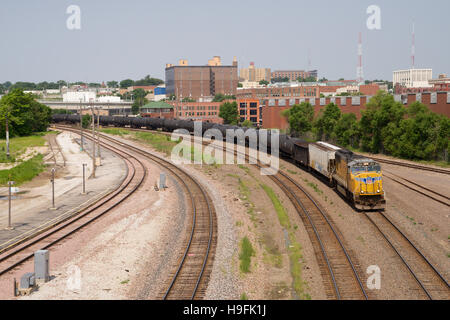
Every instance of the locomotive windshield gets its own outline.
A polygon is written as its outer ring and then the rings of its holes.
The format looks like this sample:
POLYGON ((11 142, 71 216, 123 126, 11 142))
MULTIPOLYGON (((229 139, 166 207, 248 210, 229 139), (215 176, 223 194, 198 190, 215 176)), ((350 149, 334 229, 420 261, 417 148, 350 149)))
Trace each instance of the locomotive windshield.
POLYGON ((358 174, 364 172, 377 172, 377 173, 381 172, 381 168, 379 164, 373 163, 363 163, 365 164, 360 163, 362 164, 353 165, 351 168, 352 174, 358 174))

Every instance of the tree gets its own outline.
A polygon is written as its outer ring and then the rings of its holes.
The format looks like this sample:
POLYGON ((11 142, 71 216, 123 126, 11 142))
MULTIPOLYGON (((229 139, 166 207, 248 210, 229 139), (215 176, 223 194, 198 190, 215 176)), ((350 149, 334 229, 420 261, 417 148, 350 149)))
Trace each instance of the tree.
POLYGON ((133 114, 138 114, 140 110, 140 108, 148 102, 149 101, 145 98, 147 94, 147 93, 144 89, 140 88, 139 88, 132 91, 132 95, 134 100, 131 110, 133 114))
POLYGON ((326 82, 329 80, 324 77, 320 79, 319 82, 326 82))
POLYGON ((266 87, 269 83, 269 82, 265 80, 263 80, 259 81, 260 86, 261 85, 265 85, 266 87))
POLYGON ((87 127, 88 129, 92 122, 92 120, 91 115, 89 114, 84 114, 82 117, 82 127, 86 129, 87 127))
POLYGON ((315 77, 311 76, 304 78, 303 77, 299 77, 297 80, 297 81, 302 82, 317 82, 317 79, 315 77))
POLYGON ((134 81, 130 79, 125 79, 120 82, 120 88, 127 88, 134 85, 134 81))
POLYGON ((337 122, 334 129, 334 134, 336 138, 337 143, 345 147, 350 146, 356 148, 359 146, 359 142, 360 132, 357 121, 355 113, 343 113, 337 122))
POLYGON ((282 78, 278 77, 280 78, 272 78, 271 81, 272 83, 283 82, 289 82, 290 79, 287 77, 282 78))
POLYGON ((233 95, 225 95, 221 93, 217 93, 212 101, 213 102, 223 102, 225 100, 234 100, 237 98, 233 95))
POLYGON ((407 117, 400 120, 399 124, 389 123, 383 135, 383 144, 387 153, 391 154, 397 157, 412 159, 432 160, 433 159, 444 158, 443 154, 449 149, 450 133, 450 119, 444 116, 431 112, 427 106, 419 102, 415 102, 407 108, 407 117))
POLYGON ((8 115, 9 125, 9 131, 11 136, 25 136, 37 132, 46 131, 51 119, 51 109, 48 107, 38 102, 29 94, 25 94, 22 89, 12 89, 8 94, 3 96, 0 101, 0 136, 5 137, 5 119, 8 115))
POLYGON ((403 118, 406 112, 406 110, 400 102, 396 102, 392 96, 380 90, 375 96, 373 96, 367 104, 366 109, 361 111, 362 116, 360 122, 360 127, 362 128, 361 137, 361 141, 363 150, 375 153, 384 152, 383 140, 399 127, 400 122, 403 118))
POLYGON ((324 139, 327 141, 330 140, 336 141, 335 128, 341 116, 341 112, 338 106, 333 103, 329 103, 325 108, 321 110, 320 114, 316 120, 314 124, 314 130, 316 134, 317 139, 321 140, 324 139))
POLYGON ((107 81, 107 86, 110 88, 117 88, 119 84, 117 81, 107 81))
POLYGON ((241 123, 242 128, 243 127, 253 128, 253 122, 251 122, 251 121, 247 119, 245 120, 241 123))
POLYGON ((312 105, 308 102, 303 102, 300 104, 296 104, 292 106, 292 108, 286 110, 283 114, 287 117, 291 131, 292 135, 301 134, 308 132, 312 129, 312 125, 314 116, 314 109, 312 105))
POLYGON ((238 88, 242 88, 243 86, 243 84, 239 82, 238 84, 238 88))
POLYGON ((239 119, 238 109, 237 104, 234 100, 233 102, 226 102, 221 105, 219 111, 219 116, 223 119, 225 124, 231 124, 235 125, 238 123, 239 119))
POLYGON ((155 85, 159 85, 164 83, 164 81, 160 79, 150 77, 150 75, 147 75, 142 79, 135 81, 134 84, 136 86, 146 86, 155 85))

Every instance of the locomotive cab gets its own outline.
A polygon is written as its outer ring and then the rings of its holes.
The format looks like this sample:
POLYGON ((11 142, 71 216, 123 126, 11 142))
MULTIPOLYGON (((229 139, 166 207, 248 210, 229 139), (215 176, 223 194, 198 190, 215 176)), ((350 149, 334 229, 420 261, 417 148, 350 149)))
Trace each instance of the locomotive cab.
POLYGON ((358 159, 350 162, 348 165, 348 172, 350 180, 349 187, 353 194, 353 200, 356 208, 361 210, 368 209, 385 209, 385 203, 384 192, 382 182, 382 175, 381 166, 376 162, 370 159, 358 159))

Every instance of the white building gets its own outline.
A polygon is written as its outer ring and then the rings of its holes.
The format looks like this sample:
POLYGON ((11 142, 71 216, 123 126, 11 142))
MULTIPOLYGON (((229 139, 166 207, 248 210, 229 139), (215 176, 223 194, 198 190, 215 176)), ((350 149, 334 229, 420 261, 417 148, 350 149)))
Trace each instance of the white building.
POLYGON ((95 101, 96 99, 96 92, 88 91, 69 91, 63 94, 63 102, 86 102, 95 101))
POLYGON ((117 103, 121 101, 120 97, 116 96, 100 96, 99 98, 98 96, 97 102, 106 103, 117 103))
POLYGON ((408 88, 416 88, 433 87, 428 83, 432 78, 432 69, 411 69, 407 70, 399 70, 393 72, 393 85, 395 86, 397 83, 408 88))

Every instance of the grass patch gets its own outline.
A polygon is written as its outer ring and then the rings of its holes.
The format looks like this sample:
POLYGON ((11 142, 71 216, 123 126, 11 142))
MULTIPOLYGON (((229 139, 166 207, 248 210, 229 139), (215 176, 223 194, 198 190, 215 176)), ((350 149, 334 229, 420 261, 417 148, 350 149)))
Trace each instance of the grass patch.
POLYGON ((261 186, 271 200, 274 206, 278 216, 280 223, 284 228, 289 229, 290 229, 290 223, 289 218, 285 209, 272 189, 268 186, 263 184, 261 186))
POLYGON ((121 281, 120 284, 128 284, 130 280, 123 280, 125 281, 121 281))
POLYGON ((241 241, 241 248, 239 256, 240 264, 240 270, 244 273, 250 273, 251 257, 255 255, 255 252, 249 239, 245 236, 241 241))
POLYGON ((171 154, 173 147, 174 147, 180 142, 178 141, 171 141, 171 137, 166 135, 150 133, 151 132, 133 132, 134 137, 138 140, 143 142, 149 144, 157 150, 157 151, 162 152, 168 155, 171 154))
POLYGON ((318 185, 312 182, 307 182, 308 186, 310 186, 313 190, 314 188, 314 191, 321 195, 323 194, 323 191, 322 190, 318 188, 318 185))
POLYGON ((238 167, 243 170, 248 174, 250 174, 250 169, 247 167, 241 164, 239 164, 238 167))
POLYGON ((241 294, 240 299, 241 300, 248 300, 248 297, 245 292, 241 294))
POLYGON ((32 158, 20 164, 13 168, 6 170, 0 170, 0 186, 7 186, 7 182, 10 180, 15 181, 15 186, 19 186, 25 182, 29 181, 39 174, 44 171, 45 167, 43 163, 43 154, 38 154, 32 158))
POLYGON ((101 132, 113 135, 117 135, 122 137, 131 133, 131 131, 123 129, 117 128, 105 128, 100 130, 101 132))
POLYGON ((291 242, 289 249, 289 256, 291 263, 291 273, 293 277, 294 285, 293 283, 294 289, 298 296, 302 299, 310 300, 311 298, 309 294, 305 294, 304 291, 305 282, 302 278, 302 264, 301 262, 303 258, 301 250, 302 250, 301 244, 296 241, 293 233, 289 233, 289 237, 291 242))
POLYGON ((248 187, 240 177, 238 178, 239 184, 239 189, 241 194, 240 195, 241 200, 248 200, 250 196, 250 190, 248 187))
POLYGON ((298 172, 288 169, 287 168, 287 172, 291 174, 296 175, 297 173, 298 172))
MULTIPOLYGON (((290 262, 290 268, 291 274, 293 278, 293 287, 295 291, 299 298, 304 299, 310 299, 310 296, 304 292, 306 290, 304 289, 306 282, 302 278, 302 263, 303 257, 301 252, 302 248, 300 244, 296 240, 294 232, 292 231, 290 221, 286 210, 283 206, 275 193, 271 188, 266 185, 260 185, 264 190, 271 200, 274 207, 277 213, 278 218, 280 223, 288 232, 289 239, 290 245, 288 249, 288 253, 290 262)), ((298 229, 294 227, 295 230, 298 229)))
POLYGON ((30 136, 10 138, 10 159, 7 158, 6 153, 6 139, 0 139, 0 151, 1 149, 0 158, 0 163, 14 163, 18 157, 19 157, 25 152, 27 148, 32 147, 39 147, 44 146, 46 141, 44 137, 48 132, 41 132, 30 136))

